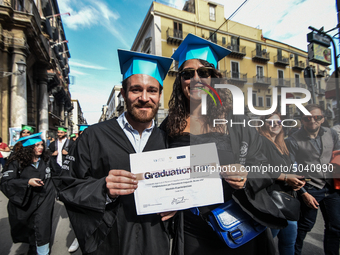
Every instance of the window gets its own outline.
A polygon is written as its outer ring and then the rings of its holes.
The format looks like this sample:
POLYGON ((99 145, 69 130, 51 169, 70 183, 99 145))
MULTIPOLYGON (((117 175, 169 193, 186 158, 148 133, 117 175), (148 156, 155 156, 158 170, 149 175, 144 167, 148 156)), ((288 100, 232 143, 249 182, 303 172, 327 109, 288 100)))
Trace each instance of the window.
POLYGON ((257 66, 257 82, 264 82, 263 67, 264 66, 257 66))
POLYGON ((261 44, 257 43, 256 46, 256 55, 258 56, 262 56, 262 48, 261 44))
POLYGON ((225 45, 226 43, 226 38, 224 37, 222 37, 222 44, 225 45))
POLYGON ((257 97, 256 93, 253 93, 252 96, 253 106, 256 106, 257 104, 257 97))
POLYGON ((282 49, 277 49, 277 59, 278 61, 282 61, 282 49))
POLYGON ((300 87, 300 85, 299 78, 300 78, 298 74, 295 74, 295 85, 296 87, 300 87))
POLYGON ((294 62, 295 66, 298 66, 298 62, 299 62, 298 58, 298 54, 294 54, 294 62))
POLYGON ((231 38, 231 42, 232 50, 234 51, 239 52, 239 39, 238 37, 232 36, 231 38))
POLYGON ((266 107, 271 107, 272 103, 271 102, 271 96, 266 96, 266 107))
POLYGON ((210 36, 209 37, 212 42, 217 43, 217 34, 214 32, 210 32, 210 36))
POLYGON ((257 66, 257 76, 259 77, 263 77, 264 76, 263 73, 263 66, 257 66))
POLYGON ((279 86, 283 86, 284 84, 284 79, 283 81, 284 75, 284 74, 283 70, 278 70, 278 82, 279 86))
POLYGON ((179 38, 181 39, 183 38, 182 27, 182 23, 174 22, 174 30, 173 35, 175 38, 179 38))
POLYGON ((239 76, 239 63, 237 62, 232 61, 231 64, 231 77, 233 78, 237 78, 238 80, 239 76))
POLYGON ((258 105, 259 107, 263 107, 263 97, 258 97, 258 105))
MULTIPOLYGON (((175 60, 173 60, 173 62, 172 66, 173 66, 170 70, 178 71, 178 66, 179 62, 175 60)), ((176 50, 175 47, 174 49, 173 47, 173 54, 176 50)))
POLYGON ((209 5, 209 16, 210 20, 211 20, 215 21, 216 19, 216 14, 215 16, 216 11, 216 7, 213 5, 209 5))

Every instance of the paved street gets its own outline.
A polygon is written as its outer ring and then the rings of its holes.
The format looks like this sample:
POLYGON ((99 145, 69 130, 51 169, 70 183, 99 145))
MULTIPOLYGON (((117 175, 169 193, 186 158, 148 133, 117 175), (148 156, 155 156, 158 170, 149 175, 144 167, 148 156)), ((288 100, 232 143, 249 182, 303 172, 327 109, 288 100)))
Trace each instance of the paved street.
MULTIPOLYGON (((54 219, 53 226, 54 232, 51 251, 51 255, 65 255, 69 254, 67 251, 74 239, 74 232, 70 228, 70 224, 64 207, 61 202, 56 202, 54 210, 54 219)), ((26 254, 28 247, 26 244, 12 244, 7 214, 7 198, 0 191, 0 255, 17 255, 26 254)), ((319 213, 317 223, 311 233, 309 233, 305 241, 303 255, 323 255, 323 222, 321 213, 319 213)), ((80 255, 81 253, 80 249, 73 254, 75 255, 80 255)))
MULTIPOLYGON (((67 213, 62 203, 58 201, 55 203, 54 212, 53 231, 51 255, 64 255, 71 254, 68 252, 68 248, 73 241, 75 236, 73 231, 71 231, 70 224, 68 218, 67 213)), ((0 191, 0 255, 17 255, 26 254, 28 248, 28 244, 13 244, 10 235, 10 231, 7 213, 7 198, 0 191)), ((75 253, 71 253, 75 255, 82 254, 79 248, 75 253)))

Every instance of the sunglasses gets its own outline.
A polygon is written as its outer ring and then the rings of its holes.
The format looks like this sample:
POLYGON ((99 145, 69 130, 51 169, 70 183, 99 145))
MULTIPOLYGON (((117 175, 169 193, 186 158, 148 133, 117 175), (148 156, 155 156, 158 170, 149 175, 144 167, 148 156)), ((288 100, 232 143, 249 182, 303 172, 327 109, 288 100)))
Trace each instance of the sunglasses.
POLYGON ((316 122, 321 120, 325 117, 321 115, 316 115, 314 116, 306 116, 302 117, 302 120, 308 122, 310 122, 313 118, 315 122, 316 120, 316 122))
POLYGON ((201 67, 197 69, 189 68, 185 69, 180 72, 181 77, 185 80, 188 80, 194 77, 195 76, 195 72, 197 71, 198 76, 201 78, 207 78, 211 76, 212 70, 214 68, 208 67, 201 67))

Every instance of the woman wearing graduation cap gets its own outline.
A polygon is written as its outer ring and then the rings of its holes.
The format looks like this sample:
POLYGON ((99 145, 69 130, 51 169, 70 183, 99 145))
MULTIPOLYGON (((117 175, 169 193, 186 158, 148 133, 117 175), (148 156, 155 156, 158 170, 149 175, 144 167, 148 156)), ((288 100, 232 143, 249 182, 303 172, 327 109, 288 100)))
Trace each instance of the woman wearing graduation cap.
MULTIPOLYGON (((169 115, 161 126, 168 134, 170 147, 177 147, 204 143, 215 142, 218 150, 220 165, 231 165, 239 170, 241 165, 259 165, 267 159, 260 153, 261 143, 256 129, 241 125, 218 125, 214 128, 212 124, 214 119, 224 119, 239 123, 247 120, 245 116, 235 116, 232 112, 231 96, 229 91, 225 89, 213 89, 214 85, 223 83, 221 72, 216 69, 218 61, 228 55, 230 51, 213 43, 196 36, 189 34, 171 57, 180 62, 177 76, 173 86, 173 90, 169 104, 169 115), (207 104, 208 113, 202 116, 202 96, 204 92, 217 95, 220 102, 215 105, 215 102, 208 97, 207 104)), ((235 249, 228 247, 219 237, 203 218, 205 213, 210 211, 220 205, 213 205, 208 207, 187 209, 178 217, 184 217, 184 224, 180 227, 174 242, 178 242, 175 251, 179 254, 191 255, 210 254, 275 254, 270 232, 266 230, 250 241, 235 249)), ((277 227, 284 227, 287 223, 267 194, 263 194, 267 185, 271 184, 272 180, 268 178, 263 182, 259 182, 252 186, 254 179, 249 178, 246 173, 238 171, 234 173, 222 173, 223 180, 224 202, 233 199, 258 222, 266 226, 277 227), (268 209, 264 204, 258 202, 255 196, 260 196, 260 201, 263 197, 271 205, 268 209), (278 218, 272 214, 281 216, 278 218)))
POLYGON ((20 138, 18 141, 23 145, 8 161, 3 172, 3 176, 0 184, 1 190, 9 200, 8 205, 8 212, 11 229, 11 235, 14 243, 21 242, 30 244, 30 251, 41 255, 45 255, 49 254, 49 245, 51 237, 52 227, 52 216, 55 198, 55 189, 50 177, 49 159, 45 149, 45 144, 41 137, 41 133, 20 138))

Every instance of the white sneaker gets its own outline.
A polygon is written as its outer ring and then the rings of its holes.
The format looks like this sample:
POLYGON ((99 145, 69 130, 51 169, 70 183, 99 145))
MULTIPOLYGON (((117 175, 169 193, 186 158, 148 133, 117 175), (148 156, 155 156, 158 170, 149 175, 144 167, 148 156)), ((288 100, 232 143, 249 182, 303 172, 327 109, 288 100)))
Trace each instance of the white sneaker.
POLYGON ((77 238, 75 238, 73 242, 69 248, 68 251, 69 252, 71 253, 76 251, 79 247, 79 244, 77 238))

